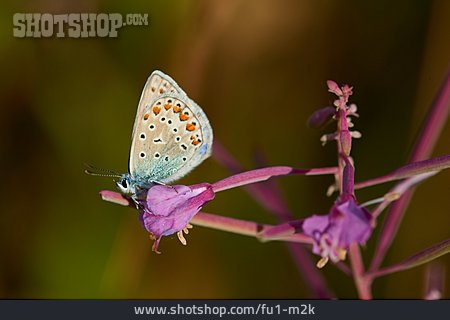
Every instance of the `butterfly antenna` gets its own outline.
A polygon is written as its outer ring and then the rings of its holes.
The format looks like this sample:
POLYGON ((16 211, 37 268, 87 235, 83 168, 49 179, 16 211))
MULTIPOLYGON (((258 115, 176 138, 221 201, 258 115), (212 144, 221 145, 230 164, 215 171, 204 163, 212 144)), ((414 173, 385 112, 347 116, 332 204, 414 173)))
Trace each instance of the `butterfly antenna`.
POLYGON ((107 169, 93 167, 92 165, 88 164, 84 164, 86 168, 85 168, 84 172, 89 175, 97 176, 110 177, 120 178, 121 176, 120 174, 114 171, 107 169))

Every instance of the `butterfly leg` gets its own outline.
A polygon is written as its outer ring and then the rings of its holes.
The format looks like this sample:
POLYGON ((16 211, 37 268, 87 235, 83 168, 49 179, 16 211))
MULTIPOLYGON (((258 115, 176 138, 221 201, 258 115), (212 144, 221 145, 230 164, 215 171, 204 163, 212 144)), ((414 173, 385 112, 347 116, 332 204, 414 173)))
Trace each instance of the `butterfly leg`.
POLYGON ((168 186, 168 185, 160 181, 155 180, 151 180, 151 183, 164 186, 168 186))

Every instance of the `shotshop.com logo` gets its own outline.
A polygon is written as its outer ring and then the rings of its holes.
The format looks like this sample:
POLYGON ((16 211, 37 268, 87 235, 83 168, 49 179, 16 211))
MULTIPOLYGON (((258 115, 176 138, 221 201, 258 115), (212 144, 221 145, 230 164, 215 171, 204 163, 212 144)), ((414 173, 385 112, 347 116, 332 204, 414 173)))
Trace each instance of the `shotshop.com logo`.
POLYGON ((116 13, 105 14, 87 13, 75 14, 77 13, 55 15, 46 13, 42 14, 38 13, 15 13, 13 16, 13 22, 14 26, 13 33, 14 37, 32 37, 36 38, 53 36, 60 37, 85 38, 94 37, 117 37, 119 28, 128 25, 148 25, 148 14, 127 14, 125 20, 122 14, 116 13))

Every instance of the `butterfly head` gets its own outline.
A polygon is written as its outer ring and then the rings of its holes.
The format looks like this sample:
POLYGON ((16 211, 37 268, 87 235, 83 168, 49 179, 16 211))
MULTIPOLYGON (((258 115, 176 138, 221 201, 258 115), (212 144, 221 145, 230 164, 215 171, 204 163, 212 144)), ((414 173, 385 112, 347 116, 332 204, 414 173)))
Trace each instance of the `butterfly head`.
POLYGON ((120 176, 119 180, 115 181, 117 187, 122 194, 132 199, 138 205, 140 201, 145 200, 147 192, 150 188, 158 183, 151 181, 147 179, 139 179, 139 177, 135 178, 131 175, 129 173, 125 173, 120 176))
POLYGON ((122 194, 126 195, 131 196, 136 194, 136 184, 128 173, 121 175, 120 179, 116 181, 115 182, 117 187, 122 194))

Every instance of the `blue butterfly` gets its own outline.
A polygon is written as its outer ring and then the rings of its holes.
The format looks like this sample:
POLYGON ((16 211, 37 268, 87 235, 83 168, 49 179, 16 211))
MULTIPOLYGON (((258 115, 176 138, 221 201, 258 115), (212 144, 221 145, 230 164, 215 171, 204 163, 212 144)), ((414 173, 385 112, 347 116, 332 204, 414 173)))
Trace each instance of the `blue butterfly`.
POLYGON ((201 107, 188 97, 172 78, 160 71, 154 71, 148 79, 144 87, 139 103, 133 129, 131 147, 129 157, 129 172, 121 175, 116 184, 120 192, 135 200, 139 198, 141 191, 145 191, 156 184, 168 184, 182 177, 187 174, 212 154, 213 131, 208 119, 201 107))

